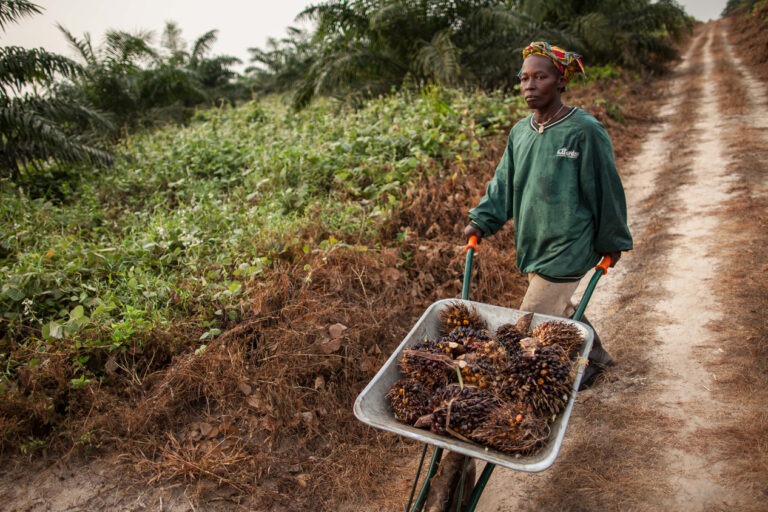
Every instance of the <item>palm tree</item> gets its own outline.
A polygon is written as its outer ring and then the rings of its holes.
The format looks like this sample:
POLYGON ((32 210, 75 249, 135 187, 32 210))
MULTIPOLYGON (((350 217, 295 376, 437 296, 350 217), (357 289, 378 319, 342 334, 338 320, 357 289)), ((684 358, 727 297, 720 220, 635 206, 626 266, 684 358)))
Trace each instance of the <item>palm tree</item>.
MULTIPOLYGON (((90 126, 111 127, 108 121, 94 110, 81 103, 50 94, 56 77, 74 78, 82 72, 81 67, 71 60, 56 54, 49 53, 41 48, 29 49, 13 46, 0 47, 0 169, 15 180, 19 179, 21 170, 28 164, 38 166, 47 159, 59 163, 86 163, 108 165, 112 164, 112 155, 98 147, 88 135, 72 133, 72 126, 90 126)), ((42 12, 38 6, 26 0, 0 0, 0 29, 4 29, 6 24, 42 12)))
POLYGON ((678 56, 674 44, 692 29, 692 20, 675 0, 661 0, 654 2, 649 0, 525 0, 520 4, 520 10, 535 19, 561 27, 566 32, 573 35, 578 43, 573 48, 585 55, 590 63, 613 63, 643 72, 657 73, 664 70, 665 63, 678 56))
POLYGON ((77 51, 84 63, 85 72, 70 84, 69 94, 86 99, 114 117, 117 124, 131 129, 139 126, 168 121, 184 122, 190 117, 196 105, 216 102, 220 97, 230 101, 243 96, 243 87, 232 82, 237 75, 229 68, 240 60, 229 56, 207 57, 208 53, 217 36, 217 30, 208 31, 193 42, 191 52, 187 51, 187 45, 176 22, 168 21, 162 35, 160 50, 153 47, 153 34, 147 31, 129 32, 109 30, 102 45, 95 49, 87 32, 82 38, 76 37, 63 27, 59 28, 72 47, 77 51))
POLYGON ((294 89, 294 106, 301 108, 317 95, 328 95, 354 102, 366 97, 387 93, 407 82, 420 86, 431 83, 492 89, 512 89, 521 63, 521 50, 529 41, 545 39, 583 53, 589 63, 614 63, 644 71, 659 71, 668 60, 676 56, 672 41, 690 30, 690 20, 675 0, 465 0, 331 0, 306 8, 297 18, 316 22, 313 34, 297 38, 294 34, 279 42, 271 41, 266 51, 252 49, 252 61, 262 65, 251 73, 261 91, 294 89))

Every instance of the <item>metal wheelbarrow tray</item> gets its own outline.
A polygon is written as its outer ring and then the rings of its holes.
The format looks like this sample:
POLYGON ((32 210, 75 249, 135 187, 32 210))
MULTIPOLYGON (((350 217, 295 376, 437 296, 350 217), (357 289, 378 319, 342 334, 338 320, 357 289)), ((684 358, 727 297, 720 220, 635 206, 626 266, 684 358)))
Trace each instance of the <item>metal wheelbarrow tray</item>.
MULTIPOLYGON (((431 304, 402 342, 356 399, 353 411, 359 420, 369 425, 445 449, 518 471, 535 472, 543 471, 552 465, 560 449, 582 376, 593 340, 593 330, 586 324, 570 319, 538 314, 534 315, 530 328, 551 320, 565 321, 576 325, 582 333, 584 342, 579 353, 577 371, 570 397, 564 410, 551 425, 549 441, 533 456, 510 455, 476 444, 471 444, 449 436, 434 434, 428 430, 415 428, 397 420, 385 395, 396 381, 403 378, 398 363, 404 350, 427 337, 436 338, 439 334, 439 311, 458 299, 445 299, 431 304)), ((527 312, 465 300, 460 301, 472 305, 487 322, 490 331, 494 332, 501 324, 514 323, 527 312)))

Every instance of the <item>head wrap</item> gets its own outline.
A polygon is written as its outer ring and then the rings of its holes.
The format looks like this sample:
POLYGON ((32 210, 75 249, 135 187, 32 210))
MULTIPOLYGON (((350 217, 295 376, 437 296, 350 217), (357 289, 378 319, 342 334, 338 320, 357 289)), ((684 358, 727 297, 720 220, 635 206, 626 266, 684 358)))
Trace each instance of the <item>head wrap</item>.
POLYGON ((581 55, 573 52, 569 52, 557 46, 552 46, 546 42, 541 41, 537 42, 531 42, 522 52, 524 59, 532 55, 541 55, 551 60, 555 65, 561 74, 565 77, 568 83, 577 71, 585 74, 583 65, 581 61, 581 55))

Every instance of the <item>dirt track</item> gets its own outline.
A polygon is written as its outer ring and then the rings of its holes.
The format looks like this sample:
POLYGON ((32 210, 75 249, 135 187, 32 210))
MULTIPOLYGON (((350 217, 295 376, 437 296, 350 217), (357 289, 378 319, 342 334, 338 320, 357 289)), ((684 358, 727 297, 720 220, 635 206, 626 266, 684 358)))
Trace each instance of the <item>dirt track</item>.
MULTIPOLYGON (((646 137, 641 151, 623 172, 631 225, 636 247, 602 283, 588 310, 607 346, 620 363, 602 385, 580 394, 564 448, 553 468, 537 476, 497 469, 477 509, 484 511, 555 510, 764 510, 767 484, 757 478, 761 470, 743 463, 752 448, 749 440, 738 438, 742 421, 752 421, 756 404, 744 398, 744 382, 734 376, 733 359, 743 350, 738 337, 723 336, 734 299, 722 282, 733 247, 751 238, 733 234, 734 216, 750 213, 726 210, 740 199, 740 172, 732 172, 746 153, 759 154, 758 147, 745 147, 744 133, 751 133, 753 143, 767 145, 764 86, 747 75, 727 42, 722 21, 700 27, 667 87, 658 125, 646 137), (735 81, 742 89, 729 86, 735 81)), ((754 200, 764 200, 767 192, 765 175, 759 168, 746 193, 754 200)), ((763 153, 755 162, 764 170, 766 162, 763 153)), ((764 448, 757 465, 765 464, 764 448)))

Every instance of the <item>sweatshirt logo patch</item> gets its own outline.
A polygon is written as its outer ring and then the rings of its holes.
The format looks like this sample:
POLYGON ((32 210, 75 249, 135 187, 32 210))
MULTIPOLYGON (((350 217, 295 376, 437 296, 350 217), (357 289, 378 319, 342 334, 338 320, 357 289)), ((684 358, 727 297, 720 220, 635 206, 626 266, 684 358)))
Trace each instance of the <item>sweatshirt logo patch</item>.
POLYGON ((577 151, 568 150, 567 148, 563 147, 557 151, 557 156, 560 157, 566 157, 572 159, 577 159, 580 153, 577 151))

